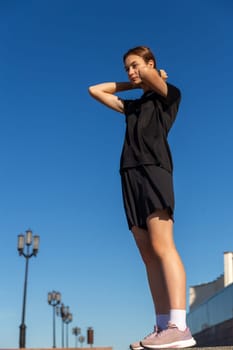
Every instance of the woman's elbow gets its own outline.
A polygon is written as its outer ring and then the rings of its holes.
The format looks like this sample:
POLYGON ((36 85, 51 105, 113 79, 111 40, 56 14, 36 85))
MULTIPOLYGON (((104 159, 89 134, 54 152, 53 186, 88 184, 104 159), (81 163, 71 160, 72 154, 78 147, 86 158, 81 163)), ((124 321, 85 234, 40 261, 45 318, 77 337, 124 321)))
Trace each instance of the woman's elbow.
POLYGON ((92 96, 96 95, 95 94, 95 86, 89 86, 88 89, 89 94, 92 96))

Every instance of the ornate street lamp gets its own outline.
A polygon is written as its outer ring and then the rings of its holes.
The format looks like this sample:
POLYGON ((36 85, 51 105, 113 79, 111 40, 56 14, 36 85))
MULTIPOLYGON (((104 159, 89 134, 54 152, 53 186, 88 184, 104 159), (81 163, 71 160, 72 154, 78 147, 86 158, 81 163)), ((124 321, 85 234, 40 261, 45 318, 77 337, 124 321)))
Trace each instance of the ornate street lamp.
MULTIPOLYGON (((63 302, 61 305, 57 305, 56 308, 56 315, 60 317, 62 316, 61 315, 61 310, 64 306, 63 302)), ((61 345, 62 349, 64 347, 63 328, 63 322, 61 317, 61 319, 61 338, 62 336, 61 341, 61 345)))
POLYGON ((79 341, 81 345, 82 348, 83 346, 83 344, 85 340, 85 337, 82 335, 79 336, 79 341))
POLYGON ((75 336, 75 348, 79 347, 78 346, 78 335, 81 334, 81 328, 77 327, 74 327, 72 330, 72 332, 75 336))
POLYGON ((22 314, 22 318, 20 327, 19 344, 19 348, 25 348, 26 346, 26 327, 25 322, 26 302, 27 290, 28 274, 28 270, 29 260, 32 256, 36 256, 38 252, 39 246, 39 241, 40 237, 37 235, 33 235, 31 230, 27 230, 25 235, 22 234, 18 235, 18 244, 17 248, 20 256, 22 255, 25 257, 26 261, 25 273, 24 286, 23 301, 22 314), (32 247, 32 249, 29 248, 32 247))
POLYGON ((58 305, 56 308, 56 312, 57 316, 60 316, 61 318, 61 322, 62 320, 61 324, 62 328, 61 333, 61 347, 64 348, 64 327, 65 321, 69 313, 69 306, 64 306, 63 302, 60 307, 58 305))
POLYGON ((87 342, 90 346, 91 347, 93 346, 94 340, 94 331, 92 327, 88 327, 87 332, 87 342))
POLYGON ((61 294, 58 292, 53 291, 48 293, 48 302, 53 308, 53 348, 56 348, 56 339, 55 316, 55 308, 59 303, 60 305, 61 299, 61 294))
POLYGON ((66 346, 68 349, 69 345, 69 337, 68 326, 71 321, 72 323, 73 318, 72 314, 69 312, 66 316, 66 317, 64 321, 66 325, 66 346))

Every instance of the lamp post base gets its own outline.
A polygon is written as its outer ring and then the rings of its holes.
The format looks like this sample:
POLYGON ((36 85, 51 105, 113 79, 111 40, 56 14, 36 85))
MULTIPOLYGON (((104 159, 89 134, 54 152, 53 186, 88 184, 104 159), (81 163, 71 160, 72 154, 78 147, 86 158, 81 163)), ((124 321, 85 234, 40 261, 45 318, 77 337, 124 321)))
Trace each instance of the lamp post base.
POLYGON ((21 324, 19 328, 20 328, 19 346, 19 348, 24 348, 26 347, 25 343, 26 337, 26 326, 25 324, 21 324))

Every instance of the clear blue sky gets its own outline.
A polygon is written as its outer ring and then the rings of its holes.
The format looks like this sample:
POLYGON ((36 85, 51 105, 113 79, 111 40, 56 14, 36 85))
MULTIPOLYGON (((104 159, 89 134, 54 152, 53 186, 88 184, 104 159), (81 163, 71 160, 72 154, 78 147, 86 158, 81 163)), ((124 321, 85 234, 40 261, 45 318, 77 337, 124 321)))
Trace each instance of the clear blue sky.
MULTIPOLYGON (((176 200, 175 223, 175 239, 186 268, 188 286, 213 280, 223 272, 223 251, 233 250, 232 200, 233 196, 232 176, 233 170, 232 152, 233 148, 232 128, 233 54, 233 2, 229 0, 132 1, 81 1, 67 0, 13 1, 0 0, 0 192, 1 196, 0 205, 1 258, 0 269, 1 282, 0 295, 0 347, 17 347, 21 314, 25 260, 16 253, 17 235, 29 227, 42 238, 38 257, 30 260, 26 317, 27 333, 27 347, 52 347, 52 309, 47 303, 47 293, 54 289, 60 291, 65 305, 69 305, 74 319, 70 327, 80 326, 84 335, 88 326, 95 328, 95 346, 113 346, 115 350, 127 349, 129 343, 143 336, 152 329, 154 321, 153 308, 146 282, 144 268, 126 223, 122 203, 119 172, 119 162, 125 126, 123 117, 92 100, 88 94, 88 86, 103 81, 127 80, 121 57, 128 49, 137 45, 149 45, 155 53, 159 67, 168 71, 169 81, 181 89, 183 97, 178 117, 169 138, 175 164, 174 177, 176 200)), ((57 319, 57 345, 60 346, 60 319, 57 319)), ((133 91, 130 96, 135 98, 141 92, 133 91)), ((70 334, 70 345, 74 346, 74 339, 70 334)))

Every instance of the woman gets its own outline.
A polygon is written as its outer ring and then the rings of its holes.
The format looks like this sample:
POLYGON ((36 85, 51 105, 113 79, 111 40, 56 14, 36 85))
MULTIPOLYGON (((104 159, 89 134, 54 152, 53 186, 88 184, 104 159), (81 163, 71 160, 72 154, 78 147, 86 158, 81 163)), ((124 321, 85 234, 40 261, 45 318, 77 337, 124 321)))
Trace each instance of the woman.
POLYGON ((130 49, 123 58, 125 68, 130 82, 107 82, 89 87, 90 95, 108 107, 126 115, 126 130, 120 165, 123 198, 126 216, 129 228, 132 232, 146 268, 150 290, 153 300, 156 316, 156 324, 153 332, 140 341, 130 344, 131 350, 137 350, 145 348, 191 347, 196 343, 186 325, 186 288, 185 271, 180 257, 176 249, 173 238, 173 220, 174 204, 173 181, 172 173, 173 169, 172 159, 167 139, 168 133, 176 117, 181 97, 179 89, 170 84, 166 83, 167 76, 165 72, 156 70, 156 60, 150 49, 144 46, 140 46, 130 49), (133 100, 120 99, 116 93, 141 87, 143 91, 141 98, 133 100))

